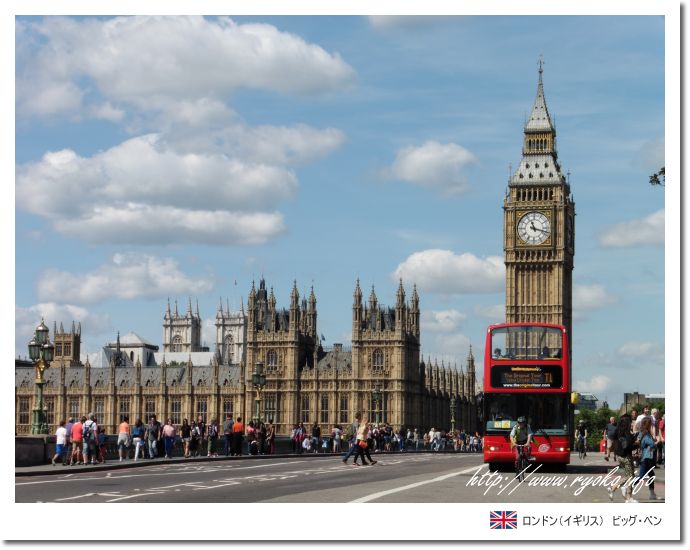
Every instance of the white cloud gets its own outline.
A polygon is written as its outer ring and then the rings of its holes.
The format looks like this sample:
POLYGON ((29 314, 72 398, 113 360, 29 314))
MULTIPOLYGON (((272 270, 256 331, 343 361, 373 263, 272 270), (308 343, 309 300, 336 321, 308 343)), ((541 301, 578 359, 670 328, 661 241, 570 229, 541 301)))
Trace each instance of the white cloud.
POLYGON ((53 341, 53 322, 57 323, 58 328, 62 322, 65 330, 70 330, 72 322, 81 323, 82 331, 82 341, 86 341, 90 336, 102 334, 112 331, 112 324, 110 316, 105 314, 95 314, 82 307, 70 304, 51 302, 47 302, 25 307, 15 306, 15 353, 23 357, 28 355, 27 345, 42 317, 50 330, 50 337, 53 341))
POLYGON ((425 357, 429 355, 433 358, 437 358, 440 366, 442 359, 447 366, 457 364, 458 368, 465 367, 466 359, 470 344, 470 339, 465 335, 461 333, 455 333, 451 334, 445 333, 441 333, 433 336, 429 342, 424 342, 424 347, 423 352, 425 357))
POLYGON ((292 34, 283 32, 268 24, 237 24, 229 18, 207 19, 200 16, 135 16, 103 20, 90 18, 77 20, 60 17, 46 17, 37 22, 23 23, 17 26, 17 40, 31 40, 35 46, 31 54, 25 47, 21 53, 17 83, 18 110, 35 116, 78 110, 81 100, 88 101, 95 90, 108 100, 148 109, 171 99, 192 100, 204 97, 222 99, 238 88, 260 89, 295 94, 317 94, 343 88, 353 82, 354 70, 337 55, 292 34))
POLYGON ((603 230, 599 236, 599 241, 602 246, 608 248, 631 247, 648 245, 659 246, 663 246, 664 242, 665 218, 665 210, 662 209, 642 219, 633 220, 614 225, 603 230))
POLYGON ((467 169, 478 162, 477 158, 469 151, 461 146, 453 143, 444 144, 434 141, 428 141, 420 146, 411 146, 399 150, 392 165, 384 171, 384 175, 434 190, 444 196, 455 196, 463 194, 467 190, 468 184, 467 169))
POLYGON ((575 318, 582 319, 585 312, 605 307, 616 302, 617 298, 609 293, 603 285, 599 284, 593 284, 589 285, 573 285, 573 315, 575 318))
POLYGON ((574 384, 574 390, 585 393, 591 393, 595 394, 604 392, 610 387, 611 380, 608 376, 602 375, 596 375, 588 380, 577 380, 574 384))
POLYGON ((505 304, 497 304, 489 306, 475 305, 474 307, 474 311, 476 315, 485 319, 489 320, 492 324, 500 323, 505 321, 505 304))
POLYGON ((440 294, 467 294, 500 292, 504 289, 505 269, 502 257, 490 256, 484 259, 479 258, 470 253, 465 253, 458 255, 448 250, 431 249, 414 253, 401 263, 392 275, 392 279, 396 281, 400 278, 414 282, 423 290, 440 294))
POLYGON ((292 198, 296 194, 297 180, 293 172, 282 167, 265 164, 248 164, 221 154, 180 154, 168 148, 156 134, 131 139, 89 158, 81 157, 71 150, 46 153, 40 161, 17 167, 16 192, 17 206, 51 220, 58 231, 93 242, 136 243, 158 243, 259 244, 276 237, 284 231, 282 214, 255 210, 269 210, 279 202, 292 198))
POLYGON ((457 331, 462 323, 468 316, 454 309, 449 310, 435 311, 423 311, 421 315, 421 330, 432 332, 452 332, 457 331))
POLYGON ((111 299, 127 300, 156 298, 168 295, 205 293, 213 288, 213 278, 190 277, 180 271, 177 262, 173 259, 140 254, 115 254, 109 263, 102 265, 94 271, 82 274, 75 274, 53 269, 46 270, 38 281, 38 295, 42 300, 84 304, 100 302, 111 299))
POLYGON ((427 27, 438 21, 443 17, 448 17, 450 16, 416 15, 370 15, 366 17, 373 28, 382 30, 387 29, 405 29, 407 30, 427 27))
POLYGON ((657 344, 652 342, 640 341, 628 341, 621 346, 617 351, 618 354, 645 364, 664 365, 664 350, 657 344))

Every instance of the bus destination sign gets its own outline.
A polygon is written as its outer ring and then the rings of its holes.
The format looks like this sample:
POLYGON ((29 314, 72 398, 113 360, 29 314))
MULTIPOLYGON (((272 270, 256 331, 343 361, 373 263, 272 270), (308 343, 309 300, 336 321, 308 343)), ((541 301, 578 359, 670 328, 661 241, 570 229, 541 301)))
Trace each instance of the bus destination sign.
POLYGON ((530 366, 529 365, 493 365, 491 372, 491 387, 500 388, 540 389, 559 388, 562 386, 562 367, 558 365, 530 366))

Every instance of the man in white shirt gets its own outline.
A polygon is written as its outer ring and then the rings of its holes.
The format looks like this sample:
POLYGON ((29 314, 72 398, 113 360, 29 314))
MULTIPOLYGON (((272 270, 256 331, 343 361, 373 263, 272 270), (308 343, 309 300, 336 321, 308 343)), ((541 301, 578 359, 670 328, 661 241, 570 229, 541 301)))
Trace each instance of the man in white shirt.
POLYGON ((56 466, 56 461, 60 456, 62 461, 63 465, 65 465, 63 454, 67 441, 67 431, 65 427, 66 423, 64 419, 60 421, 60 424, 56 431, 56 447, 55 454, 51 461, 53 466, 56 466))

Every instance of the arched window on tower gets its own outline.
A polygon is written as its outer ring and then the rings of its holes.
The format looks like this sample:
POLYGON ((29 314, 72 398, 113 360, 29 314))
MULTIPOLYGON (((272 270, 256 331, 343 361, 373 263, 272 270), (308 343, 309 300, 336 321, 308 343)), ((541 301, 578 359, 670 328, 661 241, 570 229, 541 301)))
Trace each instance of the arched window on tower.
POLYGON ((377 373, 382 373, 384 369, 384 355, 382 350, 376 348, 372 355, 372 372, 377 373))
POLYGON ((182 338, 180 335, 176 335, 172 340, 171 351, 174 352, 181 352, 183 351, 183 347, 182 338))
POLYGON ((227 364, 234 364, 234 341, 233 336, 229 334, 225 337, 224 346, 224 355, 227 364))
POLYGON ((277 372, 278 368, 278 359, 277 354, 275 350, 269 350, 266 355, 266 363, 265 367, 267 373, 273 373, 277 372))

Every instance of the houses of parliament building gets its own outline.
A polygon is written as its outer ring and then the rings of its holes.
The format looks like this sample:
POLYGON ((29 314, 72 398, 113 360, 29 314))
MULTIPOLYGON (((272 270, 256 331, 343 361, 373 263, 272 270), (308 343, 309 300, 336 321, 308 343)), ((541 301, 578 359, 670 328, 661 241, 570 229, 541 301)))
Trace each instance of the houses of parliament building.
MULTIPOLYGON (((51 434, 60 419, 92 412, 109 433, 114 433, 124 415, 132 420, 156 414, 159 419, 171 418, 174 424, 202 415, 206 421, 225 418, 228 413, 248 419, 255 418, 256 388, 251 382, 255 366, 262 363, 266 381, 261 393, 260 417, 276 424, 278 434, 288 434, 295 423, 318 424, 328 432, 333 425, 350 423, 359 410, 366 420, 386 422, 394 426, 449 429, 453 419, 457 428, 477 430, 475 361, 470 348, 465 369, 423 360, 420 355, 420 320, 419 297, 415 286, 409 302, 401 280, 393 308, 379 304, 374 288, 365 302, 358 281, 354 289, 352 311, 352 340, 349 349, 339 344, 324 348, 317 332, 317 303, 314 291, 301 299, 294 283, 287 307, 279 308, 272 288, 269 293, 262 278, 257 289, 253 282, 246 310, 233 313, 221 303, 216 314, 216 340, 214 351, 201 346, 201 320, 197 306, 193 313, 191 301, 184 315, 168 304, 163 320, 163 351, 131 332, 80 361, 81 327, 73 323, 70 331, 53 324, 54 359, 45 373, 44 401, 51 434)), ((34 366, 29 362, 15 361, 16 434, 29 433, 34 394, 34 366)))
MULTIPOLYGON (((261 279, 257 289, 253 282, 246 307, 235 313, 220 303, 215 320, 216 336, 213 350, 201 345, 201 319, 197 305, 194 312, 190 299, 184 314, 168 303, 163 319, 163 350, 130 332, 80 362, 81 326, 75 324, 67 331, 54 325, 55 358, 46 372, 45 404, 51 429, 62 418, 93 412, 111 434, 123 416, 142 419, 154 414, 178 424, 185 418, 223 419, 228 414, 249 419, 255 416, 256 389, 251 378, 256 365, 263 365, 265 380, 260 402, 260 416, 275 423, 279 434, 287 434, 295 423, 318 424, 324 428, 352 421, 356 411, 362 411, 365 420, 386 422, 394 426, 449 429, 454 419, 456 428, 482 431, 478 423, 476 370, 471 347, 464 366, 458 368, 422 359, 420 348, 420 306, 416 286, 408 300, 401 280, 393 307, 380 305, 373 287, 366 301, 358 280, 353 292, 351 346, 324 347, 317 331, 317 303, 313 288, 309 296, 300 298, 295 282, 286 307, 278 308, 276 297, 261 279)), ((572 337, 572 275, 575 250, 575 207, 568 179, 563 175, 556 149, 556 131, 545 101, 540 61, 537 91, 530 118, 525 122, 521 163, 510 177, 503 203, 504 221, 503 234, 506 287, 505 320, 564 324, 572 337)), ((33 364, 17 359, 15 372, 16 432, 28 434, 35 389, 33 364)))

